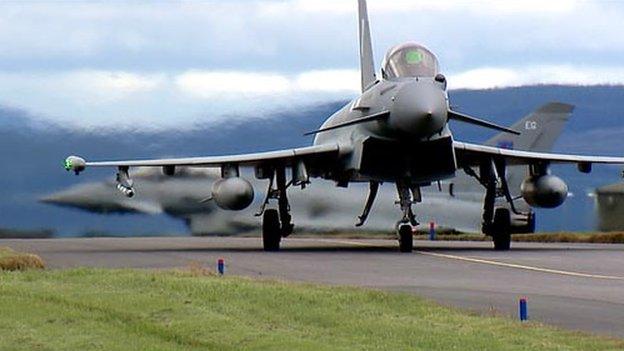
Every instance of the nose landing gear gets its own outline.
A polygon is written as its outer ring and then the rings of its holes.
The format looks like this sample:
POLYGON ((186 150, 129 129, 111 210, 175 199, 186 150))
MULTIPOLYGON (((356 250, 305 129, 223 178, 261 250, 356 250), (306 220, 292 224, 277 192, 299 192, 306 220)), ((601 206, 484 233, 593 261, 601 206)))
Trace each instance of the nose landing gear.
POLYGON ((397 224, 397 235, 399 243, 399 248, 400 252, 408 253, 413 251, 413 228, 418 225, 418 223, 412 209, 412 205, 422 201, 422 197, 420 187, 411 184, 405 181, 397 181, 396 184, 399 197, 398 203, 400 206, 403 213, 403 217, 397 224))

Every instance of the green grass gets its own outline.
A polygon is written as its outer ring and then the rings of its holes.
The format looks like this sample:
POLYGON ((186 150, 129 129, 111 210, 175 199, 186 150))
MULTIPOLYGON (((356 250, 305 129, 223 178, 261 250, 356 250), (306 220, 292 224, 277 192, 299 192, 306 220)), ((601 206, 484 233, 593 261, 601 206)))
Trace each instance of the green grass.
POLYGON ((341 287, 328 287, 230 277, 216 277, 196 268, 188 272, 80 269, 45 271, 0 272, 0 350, 620 350, 624 348, 624 341, 586 335, 498 317, 482 317, 446 308, 410 295, 341 287))
POLYGON ((0 246, 0 270, 14 270, 37 269, 41 269, 45 267, 43 260, 37 255, 23 253, 17 252, 8 247, 4 247, 0 246))

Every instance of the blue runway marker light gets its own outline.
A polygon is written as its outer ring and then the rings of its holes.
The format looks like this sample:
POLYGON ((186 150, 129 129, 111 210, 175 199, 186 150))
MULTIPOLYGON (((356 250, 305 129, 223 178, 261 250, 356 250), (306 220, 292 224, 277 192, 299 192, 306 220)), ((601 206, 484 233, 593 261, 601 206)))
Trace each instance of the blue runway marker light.
POLYGON ((434 240, 436 240, 436 226, 434 221, 430 222, 429 233, 429 239, 433 241, 434 240))
POLYGON ((519 312, 520 320, 523 321, 527 321, 528 319, 528 312, 527 299, 525 298, 521 298, 519 301, 519 312))
POLYGON ((219 275, 223 275, 225 270, 224 258, 219 258, 217 261, 217 270, 219 274, 219 275))

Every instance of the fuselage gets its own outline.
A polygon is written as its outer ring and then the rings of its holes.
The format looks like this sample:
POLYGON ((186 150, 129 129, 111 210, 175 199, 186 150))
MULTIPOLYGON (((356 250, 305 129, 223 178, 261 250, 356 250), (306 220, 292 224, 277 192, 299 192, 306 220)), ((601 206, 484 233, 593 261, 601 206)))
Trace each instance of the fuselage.
POLYGON ((451 132, 447 125, 449 105, 445 78, 439 72, 437 59, 429 50, 417 44, 407 43, 391 49, 386 56, 380 78, 363 92, 359 97, 350 102, 326 120, 321 129, 327 128, 372 115, 388 111, 388 117, 319 133, 314 140, 314 145, 332 143, 340 144, 342 149, 349 150, 335 171, 324 177, 336 180, 361 181, 375 180, 380 181, 395 181, 402 178, 409 179, 414 182, 425 184, 453 176, 456 168, 451 132), (445 158, 448 162, 437 162, 445 158), (411 152, 405 153, 406 147, 411 152))

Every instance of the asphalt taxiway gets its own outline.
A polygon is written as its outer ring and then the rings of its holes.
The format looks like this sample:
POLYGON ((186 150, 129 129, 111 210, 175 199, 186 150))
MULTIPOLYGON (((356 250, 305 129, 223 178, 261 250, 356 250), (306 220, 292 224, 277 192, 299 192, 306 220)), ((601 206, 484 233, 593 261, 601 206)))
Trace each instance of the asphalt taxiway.
POLYGON ((524 297, 528 298, 530 319, 566 328, 624 337, 624 245, 596 244, 556 244, 514 243, 511 252, 499 252, 491 250, 491 243, 415 241, 416 251, 411 254, 398 254, 394 240, 312 239, 287 238, 283 243, 282 251, 275 253, 262 252, 260 240, 252 238, 237 238, 161 237, 155 238, 119 238, 0 240, 0 245, 41 255, 50 267, 59 268, 84 266, 107 267, 165 268, 187 266, 191 264, 214 265, 218 258, 225 258, 227 274, 322 283, 360 286, 413 293, 435 300, 443 304, 486 313, 516 316, 518 299, 524 297))

